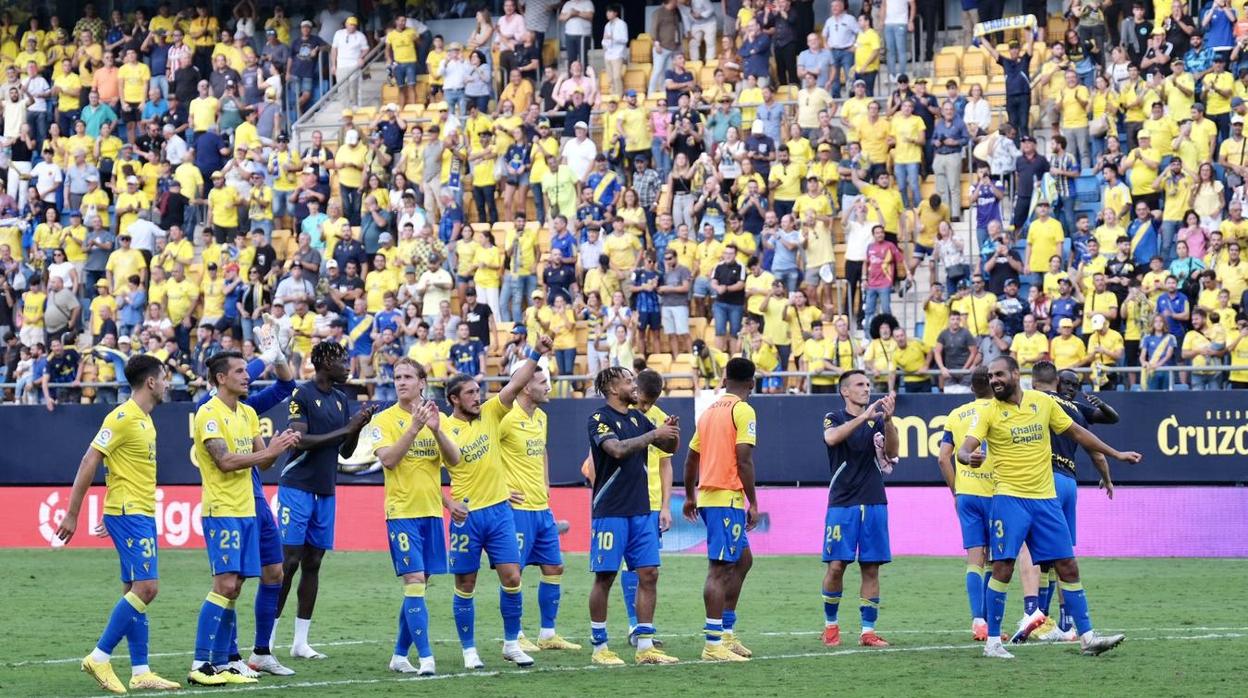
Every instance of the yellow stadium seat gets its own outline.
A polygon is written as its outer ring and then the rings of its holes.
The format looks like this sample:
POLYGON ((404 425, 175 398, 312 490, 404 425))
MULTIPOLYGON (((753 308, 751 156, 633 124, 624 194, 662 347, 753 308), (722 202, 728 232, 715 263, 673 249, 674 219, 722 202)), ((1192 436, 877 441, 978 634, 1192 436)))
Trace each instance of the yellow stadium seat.
POLYGON ((952 54, 960 57, 965 53, 966 49, 965 47, 958 45, 946 46, 940 49, 939 53, 946 54, 952 54))
POLYGON ((646 360, 647 367, 652 369, 662 374, 668 372, 672 363, 672 358, 671 354, 665 353, 655 353, 649 355, 646 360))
POLYGON ((1051 15, 1047 18, 1046 29, 1046 37, 1050 40, 1060 40, 1064 35, 1069 25, 1066 19, 1063 15, 1051 15))
POLYGON ((626 69, 623 80, 625 90, 632 89, 642 91, 646 89, 650 70, 650 66, 648 64, 644 66, 631 66, 626 69))
POLYGON ((653 42, 651 37, 647 33, 642 33, 630 42, 630 63, 649 62, 652 60, 652 48, 653 42))
POLYGON ((695 74, 699 73, 704 66, 703 61, 687 60, 686 63, 686 69, 690 72, 695 74))
POLYGON ((981 51, 966 52, 962 57, 961 66, 961 74, 967 77, 987 74, 987 56, 981 51))
POLYGON ((989 80, 988 76, 984 75, 980 75, 976 76, 968 76, 963 78, 962 83, 962 88, 969 93, 971 86, 977 84, 986 91, 989 80))
POLYGON ((708 324, 707 318, 698 316, 690 317, 689 323, 691 336, 695 337, 699 337, 703 335, 708 324))
POLYGON ((699 72, 699 84, 706 86, 714 84, 714 74, 715 68, 706 66, 704 66, 699 72))
POLYGON ((553 65, 557 64, 560 51, 560 41, 556 38, 548 38, 543 43, 541 52, 542 58, 543 65, 553 65))
POLYGON ((960 71, 959 62, 959 58, 957 54, 941 52, 934 57, 934 75, 938 78, 958 77, 960 71))

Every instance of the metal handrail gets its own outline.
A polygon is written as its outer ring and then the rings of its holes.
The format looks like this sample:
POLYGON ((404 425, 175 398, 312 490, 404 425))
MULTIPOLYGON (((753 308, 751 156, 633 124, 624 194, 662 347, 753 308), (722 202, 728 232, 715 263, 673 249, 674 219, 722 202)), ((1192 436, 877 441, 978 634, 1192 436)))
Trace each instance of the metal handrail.
POLYGON ((313 103, 291 126, 291 140, 298 146, 302 146, 298 134, 301 128, 306 128, 311 118, 336 99, 345 86, 353 81, 357 83, 362 81, 365 73, 369 71, 372 64, 385 55, 385 41, 379 41, 365 54, 359 67, 344 79, 340 75, 338 80, 313 103))

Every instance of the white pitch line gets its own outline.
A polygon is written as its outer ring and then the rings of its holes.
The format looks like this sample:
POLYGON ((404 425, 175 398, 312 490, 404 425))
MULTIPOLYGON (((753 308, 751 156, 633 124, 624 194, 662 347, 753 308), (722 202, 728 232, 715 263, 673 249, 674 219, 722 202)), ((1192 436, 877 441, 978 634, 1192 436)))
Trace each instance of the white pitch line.
MULTIPOLYGON (((368 679, 346 679, 310 681, 282 684, 240 686, 236 688, 206 688, 181 690, 178 695, 214 694, 363 685, 370 685, 535 674, 611 670, 610 668, 596 665, 562 667, 544 667, 503 671, 469 672, 423 677, 404 676, 368 679)), ((858 647, 828 651, 756 656, 749 661, 760 662, 858 655, 937 652, 983 648, 980 643, 967 643, 903 647, 873 648, 858 647)), ((1212 633, 1198 636, 1160 636, 1128 638, 1129 642, 1210 640, 1238 639, 1248 637, 1246 633, 1233 633, 1221 634, 1212 633)), ((1076 643, 1033 643, 1009 646, 1011 650, 1041 647, 1074 648, 1076 643)), ((654 668, 657 669, 718 663, 699 660, 692 660, 654 668)), ((111 698, 108 694, 94 698, 111 698)))
MULTIPOLYGON (((1164 628, 1155 627, 1137 628, 1102 628, 1103 631, 1128 633, 1145 632, 1221 632, 1248 631, 1248 626, 1189 626, 1164 628)), ((881 632, 885 635, 922 635, 965 634, 967 629, 933 629, 929 630, 907 629, 889 629, 881 632)), ((72 657, 46 660, 24 661, 0 664, 7 668, 18 668, 34 666, 64 664, 80 662, 83 657, 72 657)), ((822 629, 809 631, 785 631, 745 632, 742 636, 779 637, 822 636, 822 629)), ((380 640, 352 640, 321 642, 316 645, 326 647, 392 643, 391 638, 380 640)), ((194 653, 190 651, 176 652, 152 653, 148 657, 161 658, 187 656, 194 653)), ((669 637, 699 637, 703 635, 702 630, 679 633, 670 633, 669 637)), ((452 638, 431 639, 432 644, 459 644, 459 640, 452 638)), ((589 638, 573 635, 564 635, 565 639, 574 640, 586 640, 589 638)), ((492 642, 503 643, 503 638, 491 638, 492 642)), ((239 649, 246 650, 251 648, 244 647, 239 649)))

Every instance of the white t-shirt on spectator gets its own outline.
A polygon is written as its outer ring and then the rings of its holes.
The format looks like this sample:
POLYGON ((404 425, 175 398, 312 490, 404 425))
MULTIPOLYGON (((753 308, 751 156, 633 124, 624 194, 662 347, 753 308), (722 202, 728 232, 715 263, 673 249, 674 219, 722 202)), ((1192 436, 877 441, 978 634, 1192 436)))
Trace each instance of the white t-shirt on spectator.
MULTIPOLYGON (((573 16, 564 23, 565 33, 569 36, 590 36, 592 33, 592 22, 579 17, 573 16)), ((563 10, 575 12, 584 12, 595 13, 595 8, 592 0, 570 0, 563 5, 563 10)))
POLYGON ((44 192, 41 197, 46 204, 55 202, 57 192, 64 180, 61 168, 57 165, 48 161, 41 161, 32 168, 30 172, 31 177, 40 192, 44 192))
POLYGON ((597 147, 591 138, 586 137, 583 141, 573 138, 565 143, 562 150, 562 155, 567 157, 569 165, 578 181, 582 181, 590 169, 597 154, 597 147))
POLYGON ((352 69, 360 66, 363 58, 369 49, 367 40, 362 32, 357 30, 353 32, 346 29, 341 29, 336 32, 333 37, 332 47, 337 50, 337 66, 338 70, 347 69, 352 69))
POLYGON ((875 223, 869 220, 862 221, 849 221, 846 226, 846 245, 845 258, 849 261, 866 261, 867 250, 872 238, 871 231, 875 223))

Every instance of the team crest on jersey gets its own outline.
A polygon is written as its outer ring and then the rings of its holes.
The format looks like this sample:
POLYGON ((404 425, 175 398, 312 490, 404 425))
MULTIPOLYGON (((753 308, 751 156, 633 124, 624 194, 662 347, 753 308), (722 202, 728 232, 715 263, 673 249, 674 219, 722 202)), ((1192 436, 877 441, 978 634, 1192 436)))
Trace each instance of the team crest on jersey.
POLYGON ((1007 410, 1003 410, 1001 414, 1003 418, 1008 418, 1009 416, 1009 411, 1007 410))
POLYGON ((868 419, 867 424, 869 428, 874 428, 875 424, 874 420, 869 420, 868 419))
POLYGON ((126 544, 128 548, 133 546, 133 538, 127 538, 126 540, 126 544))
POLYGON ((321 401, 320 399, 316 399, 315 402, 316 405, 319 409, 321 406, 321 401))
POLYGON ((630 417, 631 424, 632 423, 635 427, 639 426, 637 421, 635 417, 630 417))
POLYGON ((125 412, 123 411, 119 411, 116 416, 116 419, 119 421, 125 418, 125 412))
POLYGON ((340 411, 344 408, 343 407, 342 403, 339 401, 335 401, 338 410, 340 411))
POLYGON ((1033 414, 1037 414, 1038 412, 1038 406, 1034 403, 1030 405, 1031 411, 1032 409, 1033 414))

